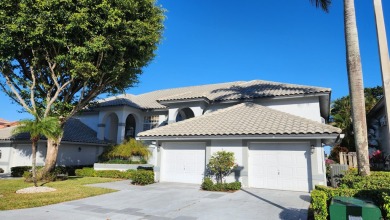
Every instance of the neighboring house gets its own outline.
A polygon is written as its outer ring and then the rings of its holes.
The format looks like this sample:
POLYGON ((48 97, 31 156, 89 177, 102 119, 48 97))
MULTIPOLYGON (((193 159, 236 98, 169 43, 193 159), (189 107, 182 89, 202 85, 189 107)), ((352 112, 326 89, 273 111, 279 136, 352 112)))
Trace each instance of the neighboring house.
POLYGON ((240 180, 244 186, 285 190, 308 191, 313 189, 315 184, 326 185, 323 144, 331 144, 338 140, 341 130, 325 124, 329 116, 330 96, 331 90, 327 88, 314 87, 257 80, 253 80, 161 90, 139 95, 122 95, 101 100, 75 117, 95 131, 99 140, 107 140, 118 144, 128 137, 135 137, 148 143, 153 150, 153 158, 149 161, 155 165, 156 180, 200 184, 204 176, 206 165, 214 152, 222 150, 234 152, 238 168, 226 181, 240 180))
MULTIPOLYGON (((59 150, 57 162, 57 165, 90 165, 97 161, 97 157, 103 152, 103 149, 107 144, 97 138, 97 133, 77 119, 71 119, 65 124, 64 131, 64 135, 59 150)), ((24 133, 17 135, 13 135, 13 131, 15 126, 0 128, 0 166, 6 173, 10 172, 11 167, 20 166, 31 166, 31 162, 32 148, 29 133, 24 133)), ((46 140, 44 139, 38 142, 37 163, 38 166, 43 166, 46 154, 47 146, 46 140)))
POLYGON ((0 128, 9 127, 17 125, 17 122, 12 122, 5 120, 1 118, 0 119, 0 128))
POLYGON ((390 154, 390 148, 388 128, 389 125, 387 124, 385 106, 385 99, 383 98, 378 101, 378 102, 369 112, 367 115, 368 138, 369 143, 369 147, 370 147, 382 150, 386 156, 387 155, 390 154))

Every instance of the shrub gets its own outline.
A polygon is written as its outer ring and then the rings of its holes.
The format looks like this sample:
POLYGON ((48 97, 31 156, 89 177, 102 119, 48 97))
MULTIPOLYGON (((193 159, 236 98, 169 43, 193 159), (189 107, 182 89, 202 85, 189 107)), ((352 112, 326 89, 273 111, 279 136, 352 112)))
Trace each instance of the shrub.
POLYGON ((132 184, 139 185, 146 185, 154 183, 154 173, 153 171, 143 170, 136 170, 138 171, 134 171, 131 178, 132 180, 132 184))
POLYGON ((213 188, 214 184, 212 180, 209 178, 204 178, 204 180, 201 186, 202 189, 205 190, 210 191, 214 191, 213 188))
POLYGON ((138 141, 134 139, 129 139, 131 140, 125 140, 122 144, 114 146, 112 146, 108 148, 99 156, 99 160, 103 162, 106 161, 118 159, 123 160, 130 160, 132 156, 140 156, 141 158, 142 159, 147 160, 151 155, 151 153, 147 147, 140 141, 138 141))
POLYGON ((201 187, 203 190, 212 191, 235 191, 241 189, 241 184, 240 182, 222 183, 218 183, 214 184, 212 180, 209 178, 205 178, 201 186, 201 187))
MULTIPOLYGON (((43 167, 41 166, 37 167, 36 168, 36 178, 38 181, 42 181, 49 182, 60 180, 64 180, 68 179, 67 168, 65 167, 59 166, 55 167, 54 171, 49 173, 46 173, 43 177, 43 167)), ((25 182, 33 182, 31 168, 31 166, 29 170, 24 172, 23 175, 25 182)))
MULTIPOLYGON (((75 172, 76 169, 80 169, 86 167, 91 167, 94 165, 79 165, 75 166, 58 166, 56 167, 54 172, 58 175, 64 174, 64 175, 68 176, 72 176, 76 175, 75 172)), ((22 177, 25 171, 29 171, 33 168, 30 166, 19 166, 15 167, 12 167, 11 170, 11 176, 14 177, 22 177)), ((43 167, 41 166, 36 166, 37 170, 43 167)))
MULTIPOLYGON (((314 191, 320 191, 325 193, 327 201, 327 208, 331 201, 334 196, 340 196, 355 197, 360 198, 366 200, 371 200, 380 208, 382 212, 382 216, 386 216, 390 217, 390 202, 390 189, 357 189, 341 188, 337 188, 337 189, 324 186, 316 186, 314 191)), ((311 203, 314 210, 314 203, 319 204, 318 197, 313 197, 312 193, 312 199, 311 203)), ((321 216, 321 212, 317 212, 319 217, 314 219, 324 219, 321 216)), ((325 218, 328 214, 327 212, 324 214, 325 218)))
POLYGON ((129 179, 133 176, 131 175, 135 172, 132 170, 125 171, 113 170, 97 170, 99 171, 95 171, 97 177, 110 178, 125 179, 129 179))
POLYGON ((224 177, 228 176, 232 171, 235 166, 236 166, 234 162, 234 154, 233 152, 219 151, 212 155, 207 166, 208 171, 209 175, 211 175, 215 176, 217 183, 222 183, 224 177))
POLYGON ((311 208, 313 209, 314 215, 314 219, 319 220, 326 220, 328 215, 327 204, 327 196, 325 192, 318 190, 313 190, 311 193, 311 208))
POLYGON ((144 159, 142 157, 140 161, 127 160, 119 159, 114 159, 102 162, 108 164, 147 164, 147 161, 144 159))
POLYGON ((362 189, 368 190, 371 189, 389 189, 390 187, 390 172, 371 172, 371 176, 364 176, 366 177, 359 176, 356 169, 352 169, 345 173, 344 177, 340 180, 340 188, 362 189))
POLYGON ((22 177, 25 171, 29 171, 31 170, 31 166, 18 166, 16 167, 11 167, 11 176, 14 177, 22 177))
POLYGON ((0 169, 0 173, 4 173, 4 171, 1 167, 0 169))
POLYGON ((96 174, 94 169, 92 168, 83 168, 81 169, 76 169, 75 172, 76 176, 87 177, 96 177, 96 174))
POLYGON ((382 196, 383 200, 383 204, 382 208, 384 216, 386 219, 390 219, 390 193, 387 193, 383 192, 381 196, 382 196))
POLYGON ((137 171, 133 170, 122 171, 116 170, 95 170, 92 168, 85 168, 81 169, 77 169, 75 172, 77 176, 86 177, 97 177, 110 178, 129 179, 131 178, 133 173, 137 171))

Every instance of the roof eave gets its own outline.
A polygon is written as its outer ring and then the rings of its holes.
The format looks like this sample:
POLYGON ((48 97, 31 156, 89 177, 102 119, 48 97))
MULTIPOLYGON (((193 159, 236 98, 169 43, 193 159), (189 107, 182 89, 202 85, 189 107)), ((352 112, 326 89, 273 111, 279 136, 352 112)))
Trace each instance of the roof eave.
POLYGON ((140 140, 194 140, 215 139, 215 140, 222 139, 265 139, 269 140, 276 139, 336 139, 340 136, 339 135, 338 133, 333 133, 329 134, 304 134, 294 135, 296 134, 288 135, 213 135, 191 136, 139 136, 135 139, 140 140))

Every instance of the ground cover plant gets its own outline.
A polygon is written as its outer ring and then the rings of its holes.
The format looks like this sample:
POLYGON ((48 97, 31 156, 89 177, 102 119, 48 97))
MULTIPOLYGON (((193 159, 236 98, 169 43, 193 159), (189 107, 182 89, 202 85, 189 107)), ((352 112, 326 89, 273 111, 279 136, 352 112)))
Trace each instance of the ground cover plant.
POLYGON ((56 191, 44 193, 24 194, 19 194, 15 193, 17 190, 33 186, 33 183, 27 183, 22 179, 14 179, 0 180, 0 210, 9 210, 36 207, 59 203, 88 197, 95 196, 112 192, 115 192, 116 190, 93 187, 85 186, 86 184, 90 184, 107 182, 118 181, 115 179, 107 178, 85 177, 69 177, 69 179, 65 181, 50 182, 44 185, 56 189, 56 191))

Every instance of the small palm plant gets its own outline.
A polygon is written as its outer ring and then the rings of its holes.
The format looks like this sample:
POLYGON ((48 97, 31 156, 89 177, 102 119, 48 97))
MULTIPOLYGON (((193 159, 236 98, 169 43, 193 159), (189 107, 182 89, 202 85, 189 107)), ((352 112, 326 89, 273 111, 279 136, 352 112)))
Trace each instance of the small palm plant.
POLYGON ((58 119, 54 117, 46 117, 42 119, 35 115, 35 119, 28 119, 19 121, 19 125, 13 131, 14 134, 26 133, 30 133, 30 139, 32 142, 32 176, 35 187, 37 187, 36 168, 36 160, 37 146, 38 142, 41 138, 42 135, 48 138, 56 138, 63 134, 62 133, 58 119))

